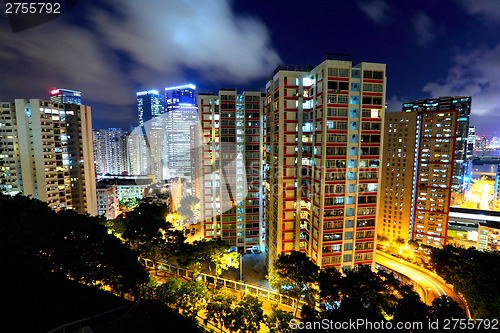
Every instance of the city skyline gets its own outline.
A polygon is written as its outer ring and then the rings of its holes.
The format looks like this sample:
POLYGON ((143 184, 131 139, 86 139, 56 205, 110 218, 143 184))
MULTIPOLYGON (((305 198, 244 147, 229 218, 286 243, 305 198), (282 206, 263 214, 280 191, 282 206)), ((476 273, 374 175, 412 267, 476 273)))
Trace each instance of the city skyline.
POLYGON ((327 52, 353 54, 353 62, 370 60, 388 64, 387 101, 389 111, 401 111, 401 103, 423 98, 459 95, 473 97, 471 121, 478 136, 495 134, 500 94, 499 78, 500 41, 496 33, 500 18, 500 4, 490 1, 447 0, 436 3, 424 1, 417 4, 378 0, 347 3, 325 3, 315 0, 307 6, 316 14, 308 18, 302 14, 303 3, 291 1, 285 6, 258 0, 249 2, 220 1, 216 3, 189 1, 172 3, 152 1, 152 6, 143 6, 131 1, 121 1, 80 3, 70 12, 55 20, 19 33, 12 33, 5 16, 0 18, 0 39, 6 47, 0 54, 2 72, 16 79, 4 81, 0 86, 0 100, 7 101, 26 96, 47 99, 51 89, 62 88, 81 90, 84 102, 94 108, 94 129, 118 127, 128 130, 138 122, 134 100, 136 91, 155 89, 161 91, 168 86, 189 83, 196 84, 198 92, 214 92, 221 88, 236 87, 238 91, 264 91, 269 74, 280 64, 314 65, 321 62, 327 52), (328 43, 319 42, 318 35, 331 36, 328 43), (28 73, 36 79, 26 83, 28 73), (49 37, 59 43, 45 43, 49 37), (150 19, 163 15, 163 20, 150 19), (111 20, 118 15, 123 20, 111 20))

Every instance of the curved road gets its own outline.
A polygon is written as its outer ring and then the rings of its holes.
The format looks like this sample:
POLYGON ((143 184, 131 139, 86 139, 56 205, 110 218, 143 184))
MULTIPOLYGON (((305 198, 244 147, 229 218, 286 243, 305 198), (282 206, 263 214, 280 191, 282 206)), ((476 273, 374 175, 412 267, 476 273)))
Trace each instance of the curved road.
POLYGON ((443 283, 432 273, 422 268, 418 268, 418 266, 407 263, 406 262, 379 251, 376 251, 376 263, 379 264, 408 277, 421 286, 425 290, 424 300, 426 304, 430 305, 435 298, 445 294, 454 299, 466 312, 468 317, 470 317, 465 303, 453 290, 443 283))

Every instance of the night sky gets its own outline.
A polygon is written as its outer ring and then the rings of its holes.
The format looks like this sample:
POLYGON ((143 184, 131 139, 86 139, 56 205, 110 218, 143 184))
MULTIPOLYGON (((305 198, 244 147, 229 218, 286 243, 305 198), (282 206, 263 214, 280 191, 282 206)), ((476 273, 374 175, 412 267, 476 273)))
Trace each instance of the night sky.
POLYGON ((48 91, 54 87, 82 90, 83 104, 92 105, 94 128, 120 127, 127 129, 138 124, 135 91, 191 83, 196 84, 199 92, 214 92, 221 88, 263 91, 267 80, 278 64, 316 65, 324 61, 326 53, 350 54, 354 65, 361 61, 387 63, 387 103, 390 111, 400 111, 402 102, 423 98, 451 95, 473 95, 471 125, 475 125, 477 135, 500 135, 500 0, 361 0, 357 1, 317 0, 300 1, 256 0, 113 0, 99 1, 81 0, 74 9, 57 19, 25 31, 13 33, 3 9, 0 15, 0 101, 11 101, 15 98, 48 98, 48 91))

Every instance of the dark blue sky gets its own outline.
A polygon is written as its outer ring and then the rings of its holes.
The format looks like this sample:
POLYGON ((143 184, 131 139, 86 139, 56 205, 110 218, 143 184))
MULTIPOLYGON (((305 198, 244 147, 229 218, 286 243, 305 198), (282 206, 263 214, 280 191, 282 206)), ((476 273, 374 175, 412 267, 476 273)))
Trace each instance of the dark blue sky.
POLYGON ((85 104, 92 105, 94 128, 121 127, 127 129, 138 124, 134 92, 144 89, 162 89, 166 86, 195 82, 200 92, 215 91, 221 87, 241 90, 263 90, 267 79, 279 63, 316 65, 323 61, 327 52, 351 54, 354 65, 360 61, 387 63, 387 101, 390 110, 399 110, 402 102, 427 97, 450 95, 473 95, 471 124, 476 126, 478 135, 494 135, 500 124, 500 0, 370 0, 348 1, 326 0, 295 1, 259 0, 246 1, 214 0, 109 0, 104 2, 80 0, 79 4, 70 12, 48 23, 22 32, 12 33, 5 17, 0 13, 0 99, 7 101, 17 98, 47 98, 50 88, 59 87, 81 90, 85 104))

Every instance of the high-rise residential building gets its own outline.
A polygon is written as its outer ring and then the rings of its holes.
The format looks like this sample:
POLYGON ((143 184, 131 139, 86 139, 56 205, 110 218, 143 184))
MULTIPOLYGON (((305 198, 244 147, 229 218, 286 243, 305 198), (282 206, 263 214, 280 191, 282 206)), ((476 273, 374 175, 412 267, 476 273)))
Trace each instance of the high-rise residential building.
POLYGON ((169 178, 178 176, 191 178, 190 136, 191 125, 197 126, 198 122, 198 109, 196 105, 192 104, 184 104, 180 103, 177 105, 171 106, 170 110, 166 113, 166 118, 165 145, 167 153, 166 153, 168 162, 164 172, 169 178))
POLYGON ((445 97, 422 99, 403 104, 403 111, 410 111, 418 108, 422 110, 435 111, 441 111, 454 110, 458 112, 456 128, 454 135, 456 139, 455 143, 452 189, 452 201, 460 201, 463 197, 466 184, 466 176, 468 173, 468 165, 470 165, 467 160, 468 147, 469 125, 471 106, 471 97, 463 96, 449 96, 445 97))
POLYGON ((164 169, 166 166, 165 147, 164 143, 165 139, 165 115, 163 95, 159 94, 158 90, 149 90, 145 91, 137 92, 139 124, 144 140, 142 140, 142 150, 143 160, 146 161, 147 174, 153 174, 158 181, 164 178, 164 169))
POLYGON ((183 85, 165 88, 165 110, 168 112, 175 106, 183 105, 188 106, 195 106, 197 102, 196 95, 196 86, 192 84, 183 85))
POLYGON ((14 103, 2 103, 2 130, 0 139, 2 151, 9 158, 0 160, 2 190, 10 194, 20 193, 47 202, 52 209, 73 209, 81 213, 97 214, 94 164, 92 138, 92 127, 91 110, 89 106, 74 104, 67 104, 36 99, 16 99, 14 103))
POLYGON ((382 170, 380 207, 378 225, 378 234, 385 236, 393 241, 399 237, 405 240, 413 239, 432 246, 441 246, 446 244, 448 218, 452 196, 452 182, 455 170, 455 156, 457 137, 457 127, 460 110, 434 108, 410 102, 403 104, 403 112, 387 113, 384 132, 384 155, 382 170))
POLYGON ((198 104, 200 108, 199 119, 201 126, 202 143, 199 151, 200 169, 200 175, 198 179, 200 190, 200 209, 202 225, 202 234, 205 239, 218 238, 224 239, 232 248, 241 252, 256 246, 260 246, 263 239, 263 164, 263 103, 264 99, 261 92, 245 92, 239 95, 236 90, 221 89, 218 94, 198 94, 198 104))
POLYGON ((15 195, 22 192, 22 178, 20 164, 19 141, 17 131, 17 125, 15 107, 14 103, 0 102, 0 192, 15 195))
POLYGON ((74 104, 81 105, 81 93, 82 92, 73 90, 65 89, 59 88, 61 89, 54 89, 50 91, 50 100, 53 102, 63 103, 70 104, 74 104))
POLYGON ((266 86, 266 155, 265 176, 266 182, 265 207, 267 265, 271 265, 280 253, 295 251, 305 252, 320 268, 333 267, 346 271, 363 264, 374 267, 377 206, 379 191, 380 161, 386 85, 386 64, 363 62, 353 66, 349 55, 328 55, 324 62, 315 67, 283 65, 279 66, 266 86))
POLYGON ((126 142, 127 138, 127 133, 119 128, 111 128, 109 129, 93 130, 94 157, 96 166, 96 174, 102 175, 105 174, 114 174, 116 175, 129 172, 127 146, 126 142))

